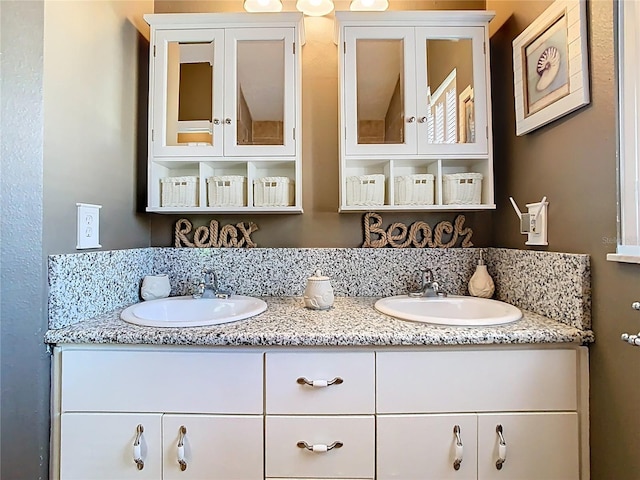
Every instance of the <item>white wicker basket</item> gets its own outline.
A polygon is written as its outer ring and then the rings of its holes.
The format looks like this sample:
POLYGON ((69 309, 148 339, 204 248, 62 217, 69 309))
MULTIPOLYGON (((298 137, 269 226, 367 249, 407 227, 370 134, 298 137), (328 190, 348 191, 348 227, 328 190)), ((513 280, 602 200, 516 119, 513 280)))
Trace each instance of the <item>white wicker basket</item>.
POLYGON ((289 206, 293 205, 295 193, 294 188, 294 181, 286 177, 264 177, 254 181, 254 206, 259 207, 268 207, 289 206))
POLYGON ((165 177, 160 179, 161 185, 161 207, 194 207, 198 206, 198 176, 183 176, 181 177, 165 177))
POLYGON ((464 205, 469 204, 481 204, 481 187, 483 175, 479 173, 456 173, 454 174, 447 174, 443 175, 443 203, 447 205, 456 204, 464 205))
POLYGON ((351 176, 346 178, 346 205, 357 206, 372 206, 384 204, 385 188, 385 175, 381 174, 375 174, 371 175, 351 176))
POLYGON ((434 205, 434 175, 430 174, 414 174, 403 176, 395 177, 394 187, 394 203, 397 205, 434 205))
POLYGON ((237 175, 230 175, 226 176, 215 176, 207 178, 208 198, 208 206, 216 207, 221 206, 246 206, 246 177, 237 175))

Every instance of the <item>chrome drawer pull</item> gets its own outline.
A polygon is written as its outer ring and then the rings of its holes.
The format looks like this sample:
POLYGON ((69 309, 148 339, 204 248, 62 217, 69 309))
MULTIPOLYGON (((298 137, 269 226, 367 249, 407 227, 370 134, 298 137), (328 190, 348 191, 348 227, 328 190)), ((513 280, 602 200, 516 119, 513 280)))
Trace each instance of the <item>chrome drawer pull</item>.
POLYGON ((138 424, 136 428, 136 436, 133 445, 133 459, 136 464, 138 470, 142 470, 144 467, 144 461, 142 460, 140 440, 144 431, 144 428, 142 424, 138 424))
POLYGON ((640 301, 634 301, 631 306, 633 310, 639 310, 640 312, 640 301))
POLYGON ((179 430, 179 438, 177 446, 177 457, 179 466, 181 471, 185 471, 187 468, 187 463, 185 457, 184 439, 187 432, 186 426, 181 426, 179 430))
POLYGON ((503 465, 506 461, 506 443, 504 439, 503 432, 503 428, 500 424, 496 426, 496 432, 499 436, 498 455, 498 459, 496 462, 496 469, 501 470, 503 465))
POLYGON ((337 385, 342 384, 344 380, 340 377, 336 377, 330 381, 322 380, 309 380, 304 377, 300 377, 295 381, 301 385, 306 385, 314 387, 326 387, 332 385, 337 385))
POLYGON ((459 471, 463 458, 463 445, 460 434, 461 434, 461 430, 459 425, 455 425, 453 431, 456 439, 455 450, 455 457, 453 465, 454 470, 459 471))
POLYGON ((310 451, 321 453, 329 451, 335 448, 340 448, 343 446, 343 442, 337 441, 329 445, 321 444, 316 444, 310 445, 304 441, 297 442, 297 447, 309 450, 310 451))

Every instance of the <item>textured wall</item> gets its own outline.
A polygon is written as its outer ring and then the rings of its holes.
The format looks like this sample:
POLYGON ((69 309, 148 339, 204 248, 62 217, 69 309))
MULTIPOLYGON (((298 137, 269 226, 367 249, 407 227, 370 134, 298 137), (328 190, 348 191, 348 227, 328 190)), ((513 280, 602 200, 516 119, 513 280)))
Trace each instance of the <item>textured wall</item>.
MULTIPOLYGON (((306 44, 302 49, 302 139, 303 199, 304 215, 186 215, 197 225, 207 224, 212 217, 224 224, 251 220, 261 228, 253 237, 260 247, 356 247, 362 245, 362 213, 338 214, 339 159, 338 134, 338 54, 334 39, 334 19, 332 14, 324 17, 305 17, 306 44)), ((242 2, 234 0, 155 0, 156 13, 227 11, 242 11, 242 2)), ((484 9, 484 1, 390 1, 390 8, 400 10, 423 9, 484 9)), ((180 216, 170 215, 151 215, 151 244, 155 246, 171 246, 173 225, 180 216)), ((474 243, 479 246, 487 246, 491 230, 491 212, 467 212, 467 223, 475 232, 474 243)), ((432 225, 442 220, 452 221, 454 213, 387 213, 383 214, 385 226, 397 221, 408 224, 421 219, 432 225)), ((337 0, 336 9, 349 10, 349 1, 337 0)), ((295 1, 284 0, 284 10, 295 11, 295 1)))
POLYGON ((154 10, 151 0, 72 1, 62 0, 46 3, 45 15, 44 86, 44 233, 46 253, 64 253, 76 251, 76 202, 101 204, 100 219, 100 242, 105 249, 128 248, 149 245, 149 221, 145 214, 136 214, 136 195, 145 193, 136 184, 146 182, 144 167, 146 152, 146 137, 148 49, 148 26, 141 16, 154 10))
POLYGON ((42 70, 44 3, 40 1, 1 1, 0 6, 0 25, 2 50, 1 101, 1 169, 0 185, 2 213, 0 225, 1 359, 1 462, 0 478, 16 480, 48 479, 49 389, 49 358, 43 341, 46 325, 42 225, 43 156, 42 141, 43 116, 42 93, 42 70))
POLYGON ((606 254, 616 251, 616 92, 614 63, 613 0, 588 1, 591 96, 591 105, 522 137, 515 137, 511 41, 552 2, 487 0, 487 9, 498 11, 497 21, 491 41, 497 208, 494 219, 494 246, 524 248, 525 237, 518 233, 518 223, 507 198, 512 194, 521 206, 547 195, 549 202, 549 251, 585 253, 591 255, 592 283, 592 325, 597 341, 590 349, 591 411, 591 479, 637 480, 640 469, 640 438, 635 427, 640 410, 640 378, 637 367, 640 351, 620 342, 621 332, 638 332, 640 317, 629 308, 632 301, 640 299, 640 266, 607 262, 606 254))

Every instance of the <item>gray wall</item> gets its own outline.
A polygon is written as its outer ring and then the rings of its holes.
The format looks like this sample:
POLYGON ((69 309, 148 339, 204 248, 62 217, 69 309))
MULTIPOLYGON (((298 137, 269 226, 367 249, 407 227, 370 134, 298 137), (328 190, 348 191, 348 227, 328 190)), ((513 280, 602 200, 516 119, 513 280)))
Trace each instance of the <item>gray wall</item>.
POLYGON ((43 339, 47 324, 46 315, 47 277, 46 258, 47 254, 76 252, 76 202, 103 204, 101 215, 101 242, 105 250, 149 245, 149 219, 144 215, 137 215, 139 185, 144 183, 148 41, 142 14, 153 11, 153 1, 48 1, 2 0, 0 4, 1 46, 1 113, 2 149, 0 258, 1 262, 0 311, 1 317, 1 478, 11 480, 48 478, 50 360, 43 339))
POLYGON ((488 0, 486 9, 498 11, 495 33, 491 39, 493 98, 497 208, 495 213, 492 245, 524 249, 525 236, 518 234, 518 221, 507 198, 512 194, 521 206, 526 202, 534 202, 547 194, 549 202, 549 250, 590 254, 592 270, 593 326, 596 342, 590 349, 591 411, 591 459, 593 479, 637 480, 640 470, 640 437, 636 429, 640 412, 639 350, 620 342, 621 332, 637 332, 640 328, 640 316, 629 307, 632 301, 640 299, 640 265, 622 264, 606 261, 606 254, 615 252, 616 224, 616 94, 614 60, 613 0, 588 1, 591 96, 591 105, 522 137, 515 137, 511 41, 531 23, 551 2, 547 1, 488 0))
POLYGON ((43 260, 42 215, 43 177, 43 136, 42 71, 44 3, 40 1, 1 1, 0 5, 1 57, 1 170, 0 185, 2 212, 0 223, 1 361, 1 462, 0 477, 4 479, 46 479, 48 470, 49 398, 49 358, 42 340, 46 329, 45 300, 45 272, 43 260))

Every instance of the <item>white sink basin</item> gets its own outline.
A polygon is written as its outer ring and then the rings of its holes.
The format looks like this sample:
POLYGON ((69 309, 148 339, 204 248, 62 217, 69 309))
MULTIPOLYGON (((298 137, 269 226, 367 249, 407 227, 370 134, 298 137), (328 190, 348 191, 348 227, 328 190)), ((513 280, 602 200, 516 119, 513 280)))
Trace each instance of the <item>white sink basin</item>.
POLYGON ((196 299, 190 296, 172 297, 142 302, 126 308, 121 314, 121 319, 129 323, 143 326, 164 327, 190 327, 216 325, 245 319, 266 311, 267 305, 262 299, 238 295, 233 295, 226 299, 215 298, 209 299, 202 298, 196 299))
POLYGON ((505 324, 519 320, 522 316, 522 312, 516 307, 500 301, 475 297, 461 296, 435 297, 410 297, 405 295, 380 299, 374 305, 377 310, 385 314, 401 319, 436 324, 458 326, 481 326, 505 324))

